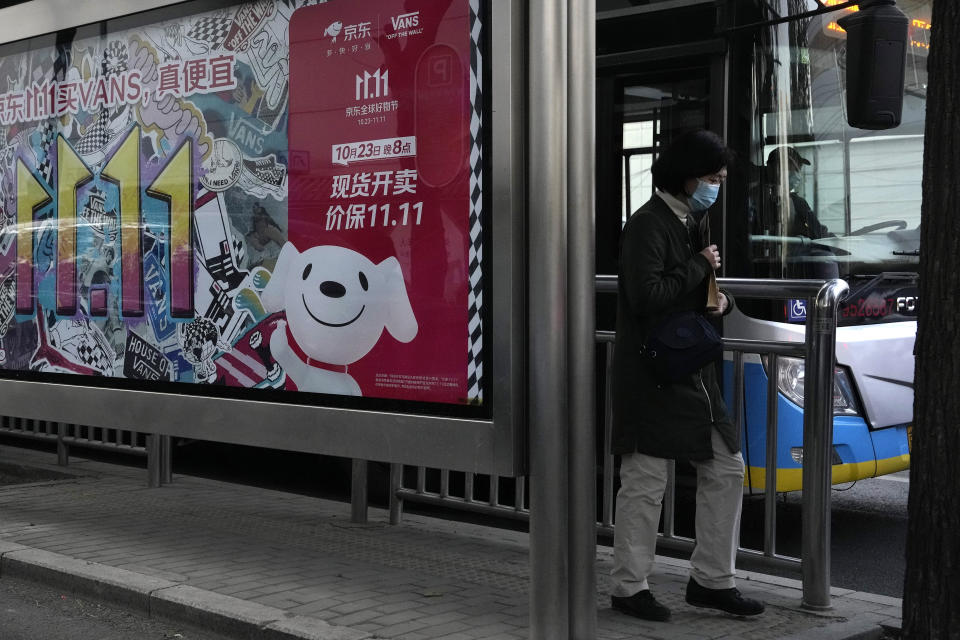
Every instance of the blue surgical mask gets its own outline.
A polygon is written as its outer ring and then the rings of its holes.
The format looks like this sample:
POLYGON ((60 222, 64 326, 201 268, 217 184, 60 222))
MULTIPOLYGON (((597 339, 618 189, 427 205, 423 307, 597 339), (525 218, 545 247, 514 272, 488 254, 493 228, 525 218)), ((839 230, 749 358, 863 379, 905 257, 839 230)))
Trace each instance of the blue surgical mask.
POLYGON ((689 205, 692 211, 702 211, 707 209, 714 204, 717 199, 719 191, 719 184, 712 184, 698 179, 698 184, 693 194, 689 195, 689 205))

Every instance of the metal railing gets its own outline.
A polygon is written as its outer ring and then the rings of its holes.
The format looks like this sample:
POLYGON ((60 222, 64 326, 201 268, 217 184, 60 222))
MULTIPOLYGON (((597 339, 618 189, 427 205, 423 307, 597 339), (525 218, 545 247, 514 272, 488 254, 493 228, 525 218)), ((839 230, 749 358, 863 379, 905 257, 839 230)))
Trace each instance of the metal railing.
MULTIPOLYGON (((758 353, 769 357, 767 401, 767 441, 764 545, 762 550, 738 549, 738 558, 756 560, 767 565, 800 569, 803 580, 803 605, 817 609, 829 607, 831 449, 833 416, 832 401, 837 305, 848 289, 844 281, 720 279, 719 284, 738 298, 782 299, 806 298, 808 313, 804 343, 724 339, 725 351, 733 353, 733 418, 741 430, 744 422, 743 390, 743 353, 758 353), (806 358, 802 519, 803 533, 801 560, 778 555, 775 546, 776 523, 777 378, 778 356, 800 356, 806 358)), ((530 519, 527 479, 510 479, 439 469, 416 468, 416 486, 404 486, 404 465, 393 464, 390 473, 390 520, 396 524, 401 518, 403 501, 438 504, 496 516, 530 519), (461 488, 457 494, 451 490, 453 484, 461 488), (509 492, 511 500, 502 499, 509 492)), ((170 481, 170 437, 123 430, 4 417, 0 421, 0 433, 57 442, 58 462, 66 466, 71 445, 147 456, 149 485, 155 487, 170 481)), ((659 537, 658 546, 692 550, 693 540, 674 535, 675 482, 672 470, 664 498, 664 531, 659 537)), ((614 456, 604 453, 601 520, 595 523, 597 531, 613 532, 614 456)), ((597 331, 596 341, 605 345, 607 361, 602 451, 608 451, 612 426, 611 402, 611 368, 614 333, 597 331)), ((367 462, 355 460, 353 470, 352 515, 355 521, 365 521, 367 504, 367 462)), ((596 292, 617 292, 615 276, 597 276, 596 292)))
MULTIPOLYGON (((757 550, 741 547, 738 551, 738 559, 752 561, 760 566, 773 566, 799 571, 801 567, 800 559, 778 554, 776 550, 776 500, 777 396, 777 374, 779 363, 778 357, 784 355, 802 358, 805 354, 805 344, 797 342, 765 342, 724 338, 724 350, 731 355, 733 367, 732 388, 732 419, 739 432, 743 431, 745 415, 743 384, 744 379, 743 356, 748 353, 768 356, 767 409, 766 431, 767 435, 763 549, 757 550)), ((658 541, 659 546, 666 549, 692 551, 695 540, 675 534, 675 469, 672 460, 668 465, 668 479, 663 501, 663 530, 658 541)), ((608 454, 603 459, 601 516, 597 530, 612 536, 615 492, 615 457, 608 454)), ((597 341, 606 347, 606 370, 604 431, 603 442, 606 446, 612 438, 611 377, 615 333, 610 331, 597 331, 597 341)))
MULTIPOLYGON (((738 560, 748 560, 758 565, 801 572, 804 585, 803 605, 816 609, 829 608, 829 550, 832 423, 832 401, 837 305, 847 290, 846 282, 805 280, 757 280, 721 278, 718 284, 739 299, 806 299, 809 305, 805 342, 779 342, 724 338, 724 352, 732 354, 732 420, 742 432, 745 419, 744 394, 744 353, 764 355, 769 363, 766 396, 766 464, 764 509, 764 532, 762 549, 738 548, 738 560), (807 379, 804 417, 803 530, 801 560, 776 553, 777 409, 777 372, 781 355, 807 359, 807 379)), ((526 477, 503 479, 495 476, 393 464, 390 475, 390 522, 399 523, 404 501, 445 506, 495 516, 529 520, 526 477), (416 479, 412 486, 405 484, 404 472, 415 469, 416 479)), ((695 541, 675 534, 675 480, 672 463, 663 502, 663 531, 658 538, 658 548, 691 551, 695 541)), ((603 453, 600 517, 595 526, 598 532, 612 535, 615 494, 615 456, 603 453)), ((609 451, 612 429, 612 370, 614 331, 596 331, 596 341, 606 349, 602 451, 609 451)), ((617 293, 616 276, 597 276, 596 293, 617 293)), ((365 483, 365 476, 354 474, 355 482, 365 483)))
POLYGON ((0 434, 38 441, 55 443, 57 448, 57 463, 61 466, 68 466, 71 447, 91 449, 147 458, 148 482, 152 488, 172 481, 171 462, 171 440, 169 436, 161 436, 129 430, 37 420, 3 415, 0 419, 0 434))

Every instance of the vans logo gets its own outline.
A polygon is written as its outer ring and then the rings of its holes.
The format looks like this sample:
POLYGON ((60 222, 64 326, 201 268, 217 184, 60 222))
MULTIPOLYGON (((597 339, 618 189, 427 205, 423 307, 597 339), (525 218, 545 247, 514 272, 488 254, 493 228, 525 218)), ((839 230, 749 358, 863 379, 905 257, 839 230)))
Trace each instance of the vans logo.
POLYGON ((419 11, 402 14, 391 18, 392 24, 394 31, 408 30, 419 26, 419 11))

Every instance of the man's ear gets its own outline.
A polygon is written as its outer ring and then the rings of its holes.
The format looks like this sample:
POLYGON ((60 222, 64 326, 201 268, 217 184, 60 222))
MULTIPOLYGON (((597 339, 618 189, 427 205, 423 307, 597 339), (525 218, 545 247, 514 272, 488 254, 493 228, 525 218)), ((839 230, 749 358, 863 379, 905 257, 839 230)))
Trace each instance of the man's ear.
POLYGON ((392 256, 377 265, 387 289, 385 298, 386 302, 386 313, 385 328, 398 341, 406 343, 414 339, 418 331, 418 324, 413 312, 406 290, 402 271, 399 261, 392 256))
POLYGON ((261 295, 261 300, 266 311, 272 313, 284 310, 285 306, 284 294, 290 269, 300 254, 291 242, 286 242, 281 250, 269 280, 261 295))

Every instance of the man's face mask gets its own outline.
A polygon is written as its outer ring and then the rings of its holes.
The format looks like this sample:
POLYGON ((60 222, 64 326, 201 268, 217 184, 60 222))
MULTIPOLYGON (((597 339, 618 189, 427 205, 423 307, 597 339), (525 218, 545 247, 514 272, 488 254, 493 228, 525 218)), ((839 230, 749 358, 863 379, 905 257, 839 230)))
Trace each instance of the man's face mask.
POLYGON ((714 204, 717 199, 720 187, 719 184, 712 184, 699 179, 695 190, 689 197, 689 205, 692 211, 702 211, 707 209, 714 204))
POLYGON ((789 185, 790 191, 799 192, 801 189, 803 182, 802 174, 798 171, 791 171, 789 174, 789 185))

